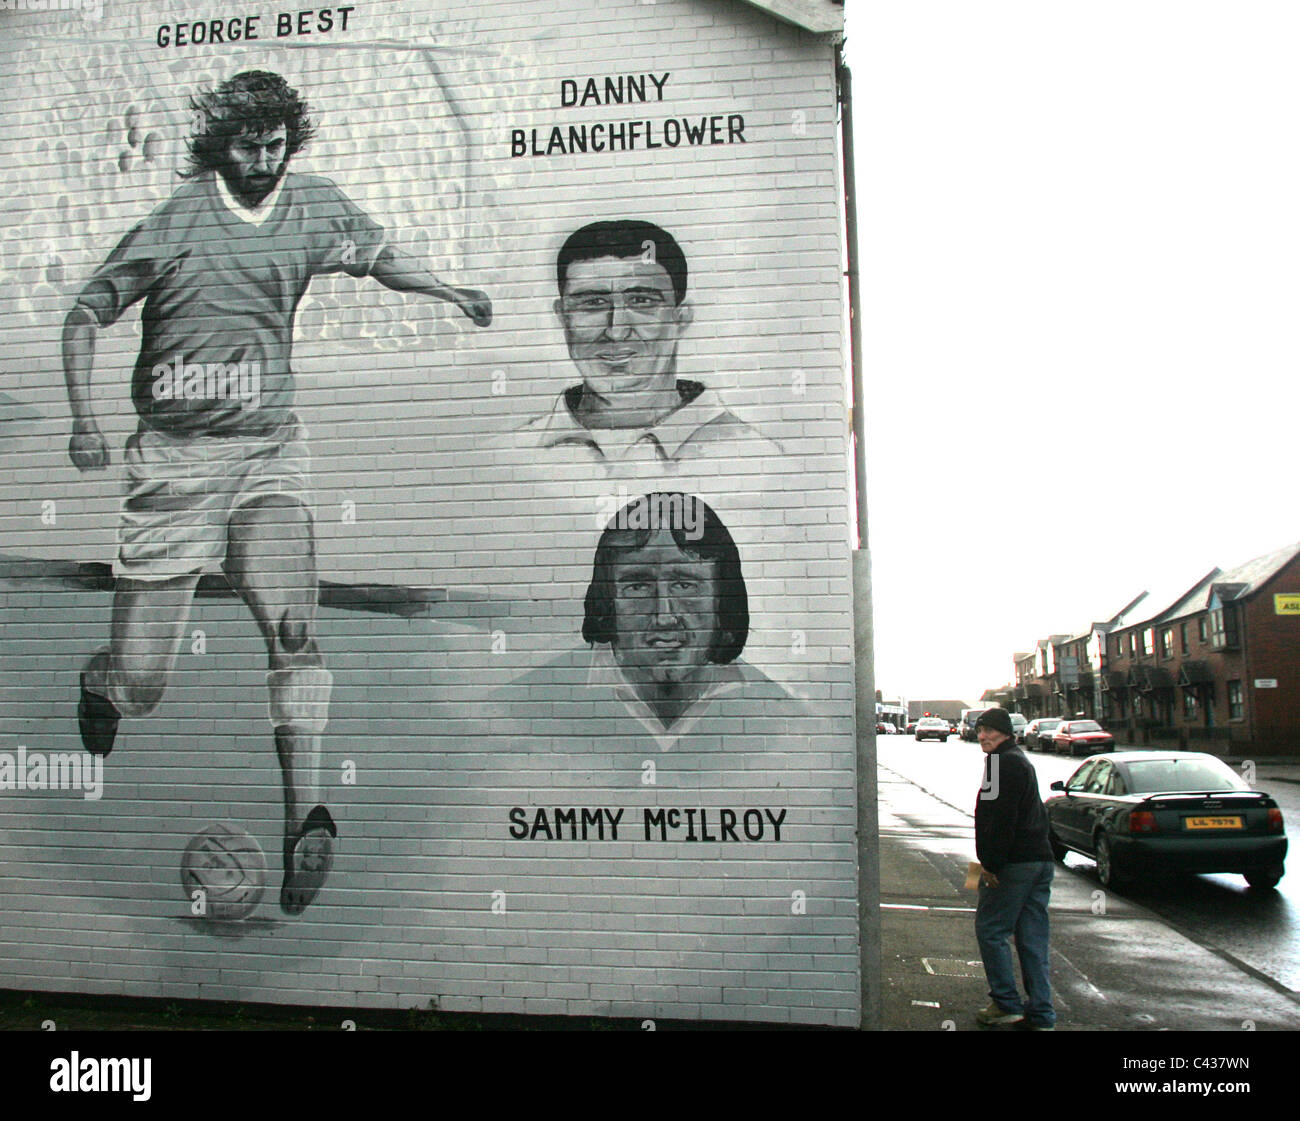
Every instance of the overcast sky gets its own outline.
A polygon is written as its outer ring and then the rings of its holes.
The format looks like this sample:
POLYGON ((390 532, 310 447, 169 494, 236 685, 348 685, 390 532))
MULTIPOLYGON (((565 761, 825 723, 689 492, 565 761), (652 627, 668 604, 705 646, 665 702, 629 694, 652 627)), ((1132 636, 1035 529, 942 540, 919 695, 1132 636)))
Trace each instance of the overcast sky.
POLYGON ((846 51, 854 79, 877 687, 904 698, 967 698, 1013 679, 1012 655, 1051 633, 1078 632, 1116 612, 1140 591, 1192 583, 1215 565, 1227 568, 1300 539, 1297 438, 1300 422, 1300 2, 1267 0, 849 0, 846 51))

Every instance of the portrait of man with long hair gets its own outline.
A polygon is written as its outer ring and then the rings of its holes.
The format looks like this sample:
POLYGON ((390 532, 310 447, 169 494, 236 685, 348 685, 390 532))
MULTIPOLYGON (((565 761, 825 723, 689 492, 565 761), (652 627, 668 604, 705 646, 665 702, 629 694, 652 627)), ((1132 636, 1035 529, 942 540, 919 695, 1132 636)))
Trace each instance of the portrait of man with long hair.
POLYGON ((82 288, 64 323, 61 354, 74 423, 68 454, 80 472, 102 471, 111 453, 98 424, 91 380, 97 336, 143 300, 140 347, 131 379, 131 398, 139 422, 124 451, 128 486, 119 527, 110 641, 90 657, 82 672, 78 720, 84 747, 102 757, 113 749, 121 719, 147 717, 160 705, 203 572, 218 567, 255 618, 268 651, 268 711, 283 783, 284 815, 282 910, 298 915, 315 899, 331 867, 338 828, 320 793, 319 762, 333 679, 316 641, 317 573, 306 430, 295 413, 291 357, 295 312, 314 277, 340 272, 453 304, 479 328, 491 324, 491 300, 480 290, 450 287, 386 241, 384 229, 328 179, 289 170, 315 133, 307 103, 280 75, 248 70, 193 96, 188 165, 174 194, 130 230, 82 288))

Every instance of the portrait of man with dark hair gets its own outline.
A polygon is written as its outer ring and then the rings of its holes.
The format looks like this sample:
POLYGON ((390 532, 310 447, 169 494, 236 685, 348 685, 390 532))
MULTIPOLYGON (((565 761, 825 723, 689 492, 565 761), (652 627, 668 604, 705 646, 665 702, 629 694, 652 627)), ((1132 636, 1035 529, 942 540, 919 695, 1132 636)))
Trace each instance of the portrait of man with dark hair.
POLYGON ((694 310, 687 297, 688 267, 684 252, 671 234, 649 221, 626 219, 591 223, 569 235, 555 261, 559 295, 553 307, 563 329, 568 352, 582 380, 562 391, 551 410, 531 420, 518 431, 524 446, 572 455, 613 470, 623 463, 648 460, 670 470, 697 457, 736 454, 746 444, 756 445, 755 455, 780 453, 780 447, 727 409, 715 392, 700 381, 678 377, 678 347, 693 320, 694 310))
POLYGON ((102 757, 113 748, 122 717, 146 717, 157 709, 171 674, 202 572, 219 567, 258 623, 268 653, 268 710, 284 790, 282 910, 299 914, 314 900, 330 869, 337 826, 322 799, 318 770, 333 680, 315 640, 318 584, 306 430, 295 414, 291 353, 296 311, 313 278, 339 272, 453 304, 479 328, 492 322, 491 300, 480 290, 450 287, 387 242, 384 229, 327 178, 290 172, 290 165, 314 135, 308 105, 279 74, 249 70, 193 97, 189 161, 176 192, 129 231, 82 288, 62 327, 62 358, 74 424, 68 454, 80 472, 101 471, 110 463, 110 448, 98 425, 90 384, 98 334, 143 300, 141 339, 130 388, 139 426, 125 446, 128 492, 123 504, 109 642, 89 659, 82 674, 78 721, 85 749, 102 757))
POLYGON ((638 497, 621 508, 607 523, 597 543, 583 606, 582 637, 589 646, 515 682, 533 688, 532 701, 593 706, 627 729, 629 716, 665 750, 673 746, 704 718, 728 717, 743 710, 756 717, 753 701, 797 703, 784 689, 741 658, 750 634, 749 599, 737 545, 716 512, 698 497, 678 492, 658 492, 638 497))

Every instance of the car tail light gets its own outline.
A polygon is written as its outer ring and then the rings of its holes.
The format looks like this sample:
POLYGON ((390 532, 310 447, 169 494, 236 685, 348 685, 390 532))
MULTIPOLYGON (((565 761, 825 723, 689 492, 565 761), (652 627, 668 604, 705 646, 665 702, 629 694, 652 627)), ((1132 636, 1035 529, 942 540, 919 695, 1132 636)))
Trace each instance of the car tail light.
POLYGON ((1150 811, 1139 811, 1131 812, 1129 819, 1129 829, 1131 833, 1155 833, 1159 831, 1154 813, 1150 811))
POLYGON ((1267 825, 1268 832, 1273 833, 1284 833, 1283 815, 1280 808, 1274 807, 1268 810, 1267 825))

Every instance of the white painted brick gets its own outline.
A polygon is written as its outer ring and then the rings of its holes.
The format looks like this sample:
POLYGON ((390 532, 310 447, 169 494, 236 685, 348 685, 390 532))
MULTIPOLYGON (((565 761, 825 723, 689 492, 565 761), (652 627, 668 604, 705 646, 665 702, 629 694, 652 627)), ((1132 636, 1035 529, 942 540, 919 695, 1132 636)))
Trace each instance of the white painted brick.
MULTIPOLYGON (((493 327, 478 332, 453 309, 343 276, 316 277, 300 307, 294 349, 297 411, 310 433, 318 567, 328 582, 447 589, 411 617, 322 606, 319 642, 335 682, 320 774, 341 831, 335 869, 323 896, 300 918, 279 916, 280 790, 265 693, 265 648, 245 607, 230 598, 196 601, 164 700, 150 719, 125 721, 98 802, 71 791, 6 792, 0 810, 6 844, 0 984, 61 991, 267 1001, 545 1013, 855 1025, 857 1010, 854 728, 835 87, 829 46, 744 6, 684 0, 486 4, 446 0, 433 20, 426 0, 375 0, 361 13, 367 38, 437 43, 471 146, 413 52, 260 47, 156 49, 151 33, 194 6, 146 0, 112 6, 85 42, 58 37, 58 13, 14 13, 0 65, 33 78, 7 98, 1 170, 10 204, 0 216, 0 365, 6 392, 42 415, 11 436, 0 414, 0 561, 107 565, 115 554, 124 443, 137 426, 128 391, 140 335, 138 307, 98 335, 92 390, 114 462, 106 473, 79 475, 65 457, 70 415, 57 358, 63 316, 86 280, 130 226, 171 194, 193 86, 250 65, 281 71, 310 98, 321 131, 294 168, 329 177, 450 282, 483 286, 497 302, 493 327), (582 607, 600 527, 594 502, 621 480, 546 467, 500 442, 510 428, 544 412, 578 378, 553 311, 555 251, 579 224, 635 213, 672 229, 688 255, 694 321, 679 345, 679 376, 707 382, 741 417, 783 442, 784 456, 744 447, 721 469, 623 481, 634 492, 680 488, 704 496, 734 533, 749 588, 752 630, 742 658, 803 699, 798 719, 745 695, 717 702, 722 728, 700 727, 666 752, 597 699, 501 708, 495 692, 581 645, 582 607), (268 857, 266 899, 238 937, 215 937, 189 917, 178 864, 189 836, 213 821, 247 829, 268 857), (745 144, 513 159, 509 129, 734 114, 745 115, 745 144), (787 809, 783 843, 645 842, 638 815, 654 806, 787 809), (507 813, 515 806, 624 806, 627 829, 618 842, 512 841, 507 813), (669 71, 664 102, 561 108, 562 78, 669 71), (150 166, 127 132, 127 106, 162 145, 150 166), (809 915, 788 915, 794 887, 808 891, 809 915), (655 787, 640 783, 645 759, 659 767, 655 787), (490 913, 494 890, 506 891, 507 913, 490 913)), ((0 751, 76 752, 77 672, 109 632, 110 595, 83 586, 17 579, 0 570, 0 751)))

